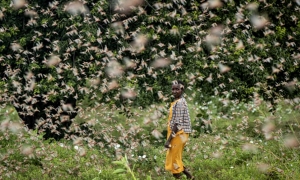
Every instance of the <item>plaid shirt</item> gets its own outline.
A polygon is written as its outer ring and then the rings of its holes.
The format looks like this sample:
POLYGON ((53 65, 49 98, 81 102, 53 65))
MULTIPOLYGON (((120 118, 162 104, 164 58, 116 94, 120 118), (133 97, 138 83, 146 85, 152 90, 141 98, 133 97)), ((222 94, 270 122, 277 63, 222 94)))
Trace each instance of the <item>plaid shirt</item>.
POLYGON ((184 97, 181 97, 173 106, 172 117, 170 123, 171 130, 176 122, 178 124, 178 128, 179 130, 183 129, 185 133, 191 133, 192 131, 190 118, 188 108, 187 103, 184 97))

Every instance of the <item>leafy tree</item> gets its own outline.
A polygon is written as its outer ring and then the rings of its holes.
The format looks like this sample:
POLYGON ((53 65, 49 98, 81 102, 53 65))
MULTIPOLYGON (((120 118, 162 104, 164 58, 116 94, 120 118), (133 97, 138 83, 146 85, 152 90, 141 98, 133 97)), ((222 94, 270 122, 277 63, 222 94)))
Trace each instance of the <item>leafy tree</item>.
POLYGON ((12 2, 1 1, 0 19, 1 23, 0 68, 2 72, 0 81, 2 100, 12 103, 27 126, 32 130, 36 126, 41 130, 46 130, 46 137, 63 138, 78 110, 78 104, 88 100, 89 106, 98 106, 102 103, 108 104, 113 108, 120 108, 126 115, 131 116, 128 106, 132 105, 144 107, 155 102, 168 101, 168 83, 175 78, 187 81, 188 89, 198 90, 189 93, 195 97, 215 95, 246 101, 250 99, 254 93, 258 93, 275 105, 277 96, 292 98, 299 95, 298 71, 299 67, 299 56, 297 52, 299 44, 299 1, 277 1, 273 0, 261 1, 211 1, 201 2, 194 0, 150 1, 146 0, 122 1, 62 1, 42 2, 33 0, 25 2, 21 0, 12 2))

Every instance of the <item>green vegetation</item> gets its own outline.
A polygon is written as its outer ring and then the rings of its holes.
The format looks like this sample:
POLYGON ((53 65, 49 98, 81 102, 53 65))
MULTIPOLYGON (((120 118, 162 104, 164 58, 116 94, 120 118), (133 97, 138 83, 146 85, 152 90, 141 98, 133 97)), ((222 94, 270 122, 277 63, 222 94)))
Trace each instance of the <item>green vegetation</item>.
MULTIPOLYGON (((169 90, 167 84, 175 78, 185 80, 189 88, 202 92, 207 97, 215 95, 245 102, 251 100, 253 93, 257 93, 275 106, 277 98, 293 98, 299 95, 299 36, 300 17, 298 1, 239 1, 235 0, 225 1, 215 0, 201 3, 195 0, 162 1, 158 0, 112 1, 72 1, 66 0, 49 2, 16 0, 11 3, 0 1, 0 63, 1 93, 1 98, 15 107, 19 115, 30 128, 34 129, 33 124, 40 120, 51 119, 52 126, 42 125, 48 137, 63 138, 71 123, 59 123, 61 115, 60 110, 66 104, 72 105, 72 111, 68 119, 73 119, 78 112, 77 105, 86 99, 91 99, 101 103, 115 105, 121 108, 125 106, 146 107, 152 104, 166 101, 169 90), (58 132, 54 131, 49 127, 58 127, 58 132), (30 108, 19 108, 23 105, 30 108)), ((198 92, 193 96, 199 96, 198 92)))
POLYGON ((48 1, 32 0, 0 1, 0 179, 171 179, 171 175, 164 171, 165 150, 162 145, 165 141, 168 104, 171 100, 169 84, 175 79, 185 81, 185 88, 192 118, 194 131, 186 148, 185 158, 186 164, 198 179, 299 179, 299 115, 300 75, 299 71, 300 57, 299 51, 300 43, 300 8, 299 0, 290 1, 268 0, 261 1, 217 0, 202 1, 192 0, 73 0, 48 1), (25 131, 24 124, 30 129, 25 131))
MULTIPOLYGON (((1 109, 0 163, 1 179, 87 179, 91 180, 102 179, 159 179, 172 179, 172 175, 164 170, 165 150, 162 146, 166 137, 151 133, 154 129, 161 133, 165 127, 166 115, 152 117, 164 106, 158 105, 142 110, 132 110, 136 114, 129 118, 112 110, 98 108, 96 111, 92 112, 87 109, 80 114, 73 125, 84 121, 88 123, 90 131, 89 138, 84 136, 73 136, 68 140, 54 141, 50 139, 46 141, 34 131, 25 131, 21 125, 15 110, 10 107, 1 109), (96 136, 105 129, 110 129, 114 127, 114 134, 114 139, 99 141, 90 135, 96 136), (126 146, 137 134, 121 134, 136 128, 139 138, 144 141, 137 145, 126 146), (111 118, 111 124, 107 121, 101 120, 108 124, 93 121, 104 118, 111 118), (127 136, 122 143, 118 140, 123 136, 127 136), (134 125, 140 125, 139 130, 134 125), (146 119, 153 119, 149 123, 146 119), (101 144, 107 141, 111 143, 101 144)), ((198 179, 250 179, 296 179, 300 176, 299 165, 299 140, 300 136, 299 105, 294 104, 297 100, 280 102, 274 115, 268 112, 268 105, 260 99, 249 103, 236 103, 232 102, 220 109, 219 103, 223 103, 221 99, 215 99, 205 104, 189 104, 194 130, 197 125, 196 116, 197 112, 207 112, 201 116, 212 121, 212 133, 193 133, 185 149, 184 158, 186 164, 198 179)))

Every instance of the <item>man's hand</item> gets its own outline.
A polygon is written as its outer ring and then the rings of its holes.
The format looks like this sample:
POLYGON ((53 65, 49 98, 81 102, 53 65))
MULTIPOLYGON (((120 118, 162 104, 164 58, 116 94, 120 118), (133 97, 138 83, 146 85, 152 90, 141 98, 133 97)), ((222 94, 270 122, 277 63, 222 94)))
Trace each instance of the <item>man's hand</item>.
POLYGON ((166 143, 164 145, 165 148, 170 148, 171 146, 170 141, 166 141, 166 143))

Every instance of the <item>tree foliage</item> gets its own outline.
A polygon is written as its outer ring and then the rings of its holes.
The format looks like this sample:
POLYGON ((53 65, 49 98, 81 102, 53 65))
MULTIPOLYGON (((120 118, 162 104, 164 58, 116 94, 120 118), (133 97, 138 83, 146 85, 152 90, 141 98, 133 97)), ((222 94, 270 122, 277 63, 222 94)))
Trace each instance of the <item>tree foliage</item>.
POLYGON ((0 21, 0 63, 1 77, 0 84, 2 101, 12 103, 18 111, 20 116, 32 129, 37 121, 39 128, 61 137, 78 111, 77 105, 85 100, 90 101, 89 105, 97 107, 104 103, 127 112, 130 105, 145 107, 155 102, 168 101, 168 82, 180 78, 187 82, 187 89, 193 89, 188 93, 202 101, 201 95, 209 96, 216 95, 246 101, 252 98, 255 92, 276 105, 276 99, 281 97, 290 98, 299 95, 299 39, 300 26, 299 17, 299 1, 284 1, 274 0, 258 1, 210 0, 206 1, 186 0, 151 1, 147 0, 119 1, 53 1, 49 2, 16 0, 11 2, 1 0, 0 21))

